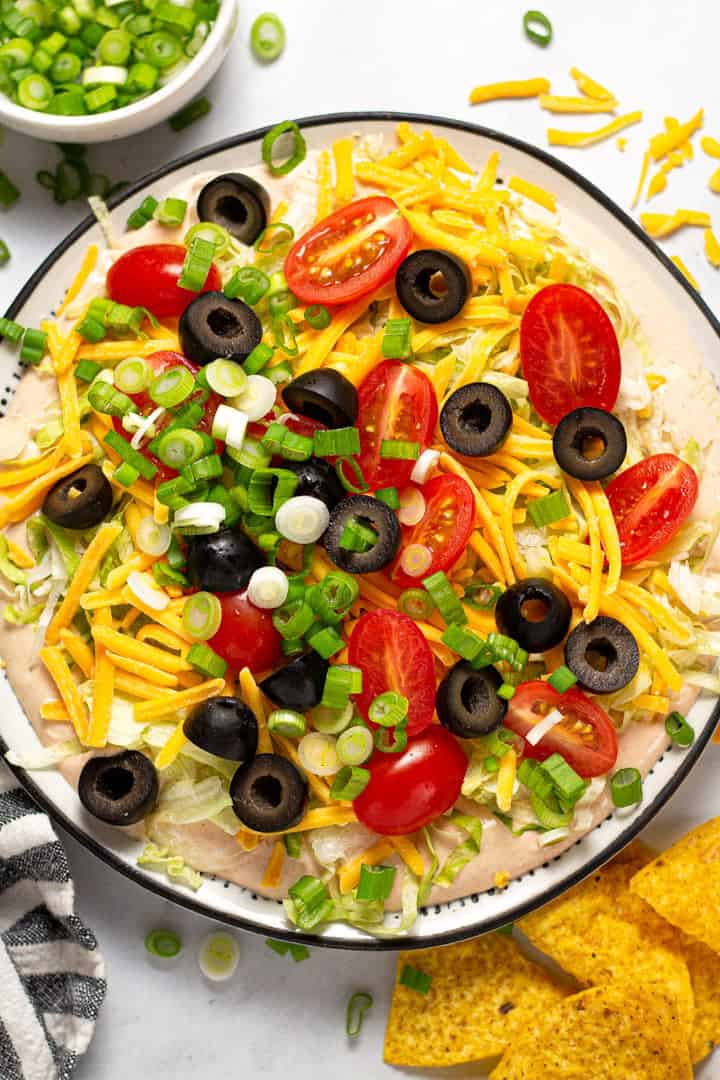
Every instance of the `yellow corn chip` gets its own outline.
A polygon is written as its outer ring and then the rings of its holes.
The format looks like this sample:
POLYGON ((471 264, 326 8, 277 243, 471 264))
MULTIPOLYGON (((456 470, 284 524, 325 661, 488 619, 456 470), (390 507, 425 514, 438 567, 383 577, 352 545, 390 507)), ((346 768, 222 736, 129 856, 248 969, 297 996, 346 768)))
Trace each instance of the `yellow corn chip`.
POLYGON ((548 973, 525 957, 511 938, 497 934, 487 934, 481 938, 444 948, 400 953, 395 986, 385 1039, 384 1057, 388 1064, 406 1066, 447 1066, 498 1055, 516 1038, 534 1015, 543 1014, 567 993, 548 973), (432 983, 426 995, 401 985, 399 979, 406 964, 431 976, 432 983))
POLYGON ((605 984, 569 997, 545 1012, 538 1010, 528 1020, 497 1067, 492 1071, 490 1080, 577 1080, 584 1078, 597 1080, 691 1080, 693 1071, 673 1000, 661 993, 651 992, 645 987, 622 982, 605 984))
POLYGON ((688 967, 677 945, 659 920, 647 921, 628 887, 631 878, 641 864, 641 849, 635 848, 621 861, 609 864, 562 897, 521 920, 518 925, 534 945, 551 957, 584 985, 598 985, 615 980, 644 984, 654 993, 659 990, 675 994, 685 1038, 689 1040, 693 1021, 694 1002, 688 967))
POLYGON ((720 921, 717 914, 720 909, 720 816, 696 828, 638 872, 633 878, 630 885, 631 890, 641 897, 669 922, 678 927, 691 937, 702 941, 715 951, 720 953, 720 921))

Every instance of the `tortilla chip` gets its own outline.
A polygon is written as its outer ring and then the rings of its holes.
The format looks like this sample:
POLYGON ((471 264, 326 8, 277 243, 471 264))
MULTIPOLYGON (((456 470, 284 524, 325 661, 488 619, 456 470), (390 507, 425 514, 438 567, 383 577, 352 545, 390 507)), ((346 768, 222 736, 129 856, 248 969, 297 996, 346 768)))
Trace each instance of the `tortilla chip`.
POLYGON ((518 926, 534 945, 553 959, 582 984, 596 986, 614 980, 627 980, 674 994, 685 1037, 689 1040, 693 1021, 694 1001, 689 972, 674 931, 650 911, 629 891, 628 884, 644 856, 639 849, 620 860, 607 865, 579 886, 543 908, 520 920, 518 926))
POLYGON ((691 1080, 692 1072, 687 1045, 682 1035, 674 1003, 669 997, 641 986, 624 983, 611 983, 573 995, 544 1013, 537 1012, 529 1021, 491 1074, 490 1080, 577 1080, 584 1078, 623 1080, 691 1080))
POLYGON ((720 952, 720 920, 717 915, 720 908, 720 816, 696 828, 638 872, 632 879, 631 890, 640 896, 668 921, 690 936, 703 942, 716 952, 720 952))
POLYGON ((720 955, 701 943, 692 942, 686 937, 683 951, 690 973, 695 1000, 695 1010, 693 1026, 690 1042, 690 1051, 692 1062, 697 1063, 711 1053, 716 1045, 720 1044, 720 955))
POLYGON ((447 1066, 499 1055, 527 1025, 531 1017, 544 1013, 568 993, 548 973, 525 957, 511 938, 492 933, 475 940, 446 947, 399 954, 396 980, 386 1034, 384 1053, 386 1063, 405 1066, 447 1066), (406 963, 432 977, 432 984, 426 996, 398 983, 406 963))

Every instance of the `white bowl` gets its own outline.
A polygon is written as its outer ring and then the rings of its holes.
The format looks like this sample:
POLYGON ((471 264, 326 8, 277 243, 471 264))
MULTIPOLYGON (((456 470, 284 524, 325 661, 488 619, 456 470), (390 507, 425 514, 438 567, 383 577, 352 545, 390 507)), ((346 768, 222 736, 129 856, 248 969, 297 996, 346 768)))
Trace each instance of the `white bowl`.
POLYGON ((238 0, 221 0, 219 13, 207 39, 198 53, 180 73, 170 79, 168 83, 148 96, 120 109, 94 115, 68 117, 31 110, 15 104, 0 92, 0 125, 33 137, 58 143, 87 143, 108 141, 123 138, 146 130, 173 115, 199 94, 217 71, 230 47, 238 22, 238 0))

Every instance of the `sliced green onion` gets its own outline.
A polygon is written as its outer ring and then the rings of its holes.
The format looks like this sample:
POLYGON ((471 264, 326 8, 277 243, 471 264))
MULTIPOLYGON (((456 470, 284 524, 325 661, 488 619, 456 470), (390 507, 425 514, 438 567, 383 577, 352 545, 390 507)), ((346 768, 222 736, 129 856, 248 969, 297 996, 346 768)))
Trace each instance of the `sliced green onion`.
POLYGON ((273 710, 268 718, 267 723, 269 731, 289 738, 302 738, 306 733, 306 723, 305 718, 301 713, 287 709, 273 710))
POLYGON ((381 440, 380 454, 380 458, 404 460, 417 460, 420 453, 420 444, 416 442, 397 440, 386 440, 381 440))
MULTIPOLYGON (((136 535, 137 546, 141 552, 156 557, 163 555, 167 552, 171 541, 171 530, 167 525, 156 522, 152 514, 148 514, 141 518, 137 526, 136 535)), ((124 462, 122 468, 133 468, 124 462)))
POLYGON ((626 767, 617 771, 611 779, 610 784, 611 795, 614 806, 618 808, 625 808, 640 803, 643 797, 643 790, 641 774, 635 767, 626 767))
POLYGON ((499 760, 495 755, 491 755, 484 759, 483 766, 486 772, 493 774, 499 772, 499 760))
POLYGON ((97 48, 98 56, 102 63, 112 65, 125 65, 130 56, 133 45, 132 37, 122 28, 108 30, 100 41, 97 48))
POLYGON ((195 669, 212 678, 221 678, 225 675, 227 668, 227 662, 205 644, 197 643, 192 645, 188 651, 186 659, 195 669))
POLYGON ((268 310, 271 320, 287 314, 297 306, 297 299, 291 291, 286 288, 271 294, 268 298, 268 310))
POLYGON ((312 715, 312 721, 314 729, 324 734, 338 735, 348 728, 353 718, 354 708, 352 702, 348 701, 344 708, 336 709, 330 708, 321 704, 314 709, 312 715))
POLYGON ((307 591, 306 597, 308 601, 324 623, 334 624, 339 623, 359 594, 359 586, 353 577, 340 571, 330 571, 318 584, 307 591))
POLYGON ((372 1007, 374 1000, 372 994, 365 992, 355 992, 351 996, 348 1002, 346 1014, 346 1034, 351 1038, 357 1038, 360 1034, 363 1024, 365 1015, 372 1007))
POLYGON ((190 242, 177 283, 178 287, 190 291, 197 292, 201 291, 209 274, 216 251, 215 243, 199 235, 195 235, 190 242))
POLYGON ((426 996, 429 991, 432 983, 432 976, 425 973, 406 963, 400 975, 399 984, 426 996))
POLYGON ((213 637, 219 628, 222 618, 222 609, 218 597, 211 593, 202 591, 193 594, 185 599, 182 618, 183 626, 188 635, 195 641, 206 641, 213 637))
POLYGON ((132 94, 137 95, 150 93, 156 86, 160 77, 160 72, 157 67, 144 61, 140 61, 132 65, 129 69, 125 90, 132 94))
POLYGON ((328 915, 331 904, 329 894, 326 886, 320 879, 309 875, 303 875, 288 890, 288 897, 294 904, 296 924, 302 929, 308 930, 312 929, 328 915))
MULTIPOLYGON (((255 242, 255 248, 259 255, 273 255, 280 257, 290 246, 294 237, 294 228, 285 222, 273 222, 266 227, 255 242)), ((268 288, 270 288, 270 282, 268 278, 268 288)))
POLYGON ((262 143, 262 157, 272 176, 282 176, 286 175, 299 165, 306 158, 306 145, 305 140, 297 124, 288 120, 276 125, 265 134, 262 143), (276 143, 286 136, 292 136, 293 146, 291 154, 285 160, 279 159, 275 156, 276 143))
POLYGON ((467 617, 460 601, 443 571, 438 571, 423 581, 423 587, 429 594, 446 623, 454 623, 463 624, 467 622, 467 617))
POLYGON ((332 318, 327 308, 321 304, 314 304, 305 309, 304 316, 305 320, 312 329, 318 331, 326 329, 331 323, 332 318))
POLYGON ((382 356, 387 359, 400 359, 404 360, 412 358, 412 347, 411 343, 412 325, 410 318, 404 317, 388 320, 385 326, 382 342, 382 356))
POLYGON ((173 569, 166 561, 162 560, 154 563, 152 569, 153 576, 158 585, 164 588, 169 585, 178 586, 186 589, 190 584, 186 576, 178 570, 173 569))
POLYGON ((182 947, 181 940, 177 934, 168 930, 159 929, 149 932, 145 939, 145 947, 149 954, 158 958, 168 959, 176 957, 180 954, 182 947))
POLYGON ((76 379, 89 383, 93 382, 102 369, 103 366, 93 361, 83 359, 76 366, 74 372, 76 379))
POLYGON ((181 225, 183 223, 187 209, 187 202, 182 199, 174 197, 165 198, 158 206, 152 217, 162 225, 173 227, 181 225))
POLYGON ((182 47, 178 38, 173 34, 165 30, 158 30, 142 38, 142 51, 145 62, 162 71, 171 67, 180 60, 182 53, 182 47))
POLYGON ((362 670, 353 666, 337 664, 329 668, 326 675, 321 702, 321 705, 333 709, 344 709, 348 703, 350 695, 360 693, 362 689, 362 670))
POLYGON ((401 752, 406 748, 408 739, 407 728, 407 719, 392 728, 379 727, 374 733, 374 741, 376 749, 384 753, 397 753, 401 752))
MULTIPOLYGON (((370 771, 356 766, 345 765, 337 773, 332 784, 330 793, 332 798, 343 801, 352 801, 364 791, 370 779, 370 771)), ((360 896, 358 890, 358 899, 385 899, 385 897, 360 896)))
POLYGON ((47 345, 47 333, 31 328, 27 328, 23 337, 20 354, 20 361, 24 363, 39 364, 45 353, 47 345))
MULTIPOLYGON (((392 866, 370 866, 362 864, 361 871, 356 893, 357 900, 367 901, 385 901, 391 894, 396 875, 396 868, 392 866)), ((365 772, 367 770, 357 770, 365 772)), ((369 772, 367 776, 369 781, 369 772)))
POLYGON ((665 730, 668 735, 676 745, 685 748, 690 746, 694 742, 695 734, 693 729, 682 714, 677 711, 673 711, 666 717, 665 724, 665 730))
POLYGON ((179 476, 169 480, 158 484, 155 490, 155 496, 160 503, 174 510, 186 505, 187 501, 182 497, 191 491, 191 485, 183 478, 179 476))
POLYGON ((181 403, 192 394, 196 387, 195 379, 191 371, 182 366, 178 366, 169 368, 153 379, 148 391, 151 398, 156 404, 167 408, 171 408, 181 403))
POLYGON ((231 299, 239 298, 249 305, 255 305, 264 297, 270 288, 270 279, 263 271, 255 267, 244 267, 237 270, 224 287, 224 295, 231 299))
POLYGON ((200 458, 204 450, 204 442, 201 435, 198 431, 182 428, 164 431, 159 438, 155 452, 162 462, 169 467, 179 470, 185 466, 193 463, 200 458))
POLYGON ((504 700, 511 700, 516 691, 516 687, 510 684, 503 682, 497 691, 497 696, 504 700))
POLYGON ((315 455, 321 457, 333 457, 337 456, 346 457, 360 453, 360 440, 358 428, 352 427, 345 427, 326 430, 319 430, 314 433, 313 440, 313 450, 315 455))
POLYGON ((152 374, 152 369, 145 359, 138 357, 128 357, 120 362, 114 369, 114 382, 116 387, 123 392, 130 395, 137 394, 146 389, 149 384, 152 374))
POLYGON ((103 85, 86 93, 84 99, 87 110, 91 113, 97 113, 103 111, 108 111, 113 105, 117 98, 117 91, 113 85, 103 85))
POLYGON ((272 618, 273 624, 280 635, 287 640, 294 640, 302 638, 315 620, 315 615, 312 609, 300 599, 274 610, 272 618))
POLYGON ((465 660, 472 662, 480 655, 484 646, 483 640, 474 631, 452 622, 442 635, 442 642, 458 654, 465 660))
POLYGON ((237 967, 239 960, 239 946, 237 940, 232 936, 224 932, 217 932, 206 937, 201 946, 198 958, 198 962, 203 975, 213 981, 224 981, 232 977, 237 967))
MULTIPOLYGON (((281 508, 291 500, 299 481, 296 474, 289 470, 280 468, 258 468, 252 474, 248 488, 248 506, 251 513, 267 516, 278 513, 281 508)), ((283 532, 282 523, 277 526, 280 532, 283 532)))
POLYGON ((465 602, 481 610, 489 610, 495 607, 497 601, 502 594, 504 590, 499 584, 489 585, 483 582, 471 582, 464 584, 465 602))
POLYGON ((285 29, 283 24, 276 14, 266 12, 258 16, 252 24, 250 38, 252 52, 258 60, 268 63, 277 59, 283 51, 285 46, 285 29))
POLYGON ((397 488, 393 487, 389 487, 387 488, 379 489, 375 491, 375 498, 389 506, 392 509, 399 509, 401 504, 399 494, 397 488))
POLYGON ((129 216, 127 220, 127 228, 133 230, 139 229, 149 222, 153 217, 158 205, 158 201, 151 196, 147 196, 141 203, 129 216))
POLYGON ((92 408, 102 414, 121 417, 126 415, 135 408, 134 402, 124 393, 102 380, 96 380, 90 387, 88 391, 88 401, 92 408))
POLYGON ((563 492, 559 490, 527 503, 527 511, 534 525, 538 528, 563 520, 570 515, 570 507, 563 492))
POLYGON ((300 835, 291 833, 287 833, 283 835, 283 841, 286 852, 291 859, 297 859, 301 858, 302 852, 302 840, 300 835))
POLYGON ((369 707, 368 718, 373 722, 385 727, 394 727, 408 716, 409 702, 406 697, 394 691, 387 691, 375 697, 369 707))
POLYGON ((0 171, 0 204, 5 208, 11 207, 20 197, 20 191, 10 179, 5 172, 0 171))
POLYGON ((378 541, 378 537, 374 530, 360 522, 351 520, 345 525, 339 541, 339 546, 342 550, 364 553, 370 551, 378 541))
POLYGON ((336 463, 335 467, 337 475, 345 490, 353 494, 359 494, 369 490, 369 485, 365 480, 361 467, 354 457, 341 457, 336 463), (353 474, 353 478, 351 481, 346 475, 345 470, 345 466, 349 467, 353 474))
MULTIPOLYGON (((248 584, 247 590, 248 600, 257 607, 266 610, 273 610, 282 606, 286 601, 289 588, 288 579, 283 570, 276 566, 263 566, 254 571, 248 584)), ((266 533, 259 536, 258 543, 261 549, 268 550, 275 547, 279 541, 279 534, 266 533), (272 535, 272 543, 268 538, 272 535)))
POLYGON ((313 775, 324 776, 333 775, 339 771, 340 765, 336 750, 336 741, 334 737, 317 732, 310 732, 301 739, 298 745, 298 755, 301 764, 305 771, 313 775))
POLYGON ((336 747, 339 760, 345 765, 360 765, 369 759, 374 749, 374 741, 372 732, 365 726, 356 725, 347 729, 338 736, 336 747))
POLYGON ((307 637, 308 644, 325 659, 329 659, 333 655, 340 651, 344 648, 345 643, 340 635, 331 627, 325 627, 317 631, 307 637))
POLYGON ((211 102, 204 96, 190 103, 178 112, 169 118, 168 122, 171 128, 176 132, 182 131, 189 126, 209 113, 212 108, 211 102))
POLYGON ((33 73, 22 79, 17 88, 17 98, 20 105, 35 111, 45 111, 49 108, 53 95, 53 86, 45 76, 38 73, 33 73))
POLYGON ((231 360, 225 359, 217 359, 201 369, 201 373, 211 390, 223 397, 235 397, 244 390, 247 383, 247 374, 239 364, 231 360))
POLYGON ((294 323, 287 315, 283 315, 272 320, 273 343, 275 348, 283 352, 288 356, 294 356, 298 355, 299 349, 297 342, 296 328, 294 323))
POLYGON ((224 470, 222 460, 218 454, 212 454, 203 457, 194 462, 183 467, 180 471, 182 477, 194 487, 198 487, 207 481, 219 478, 224 470))
POLYGON ((435 609, 435 604, 430 594, 423 589, 411 588, 402 592, 397 602, 399 611, 417 621, 425 621, 430 617, 435 609))
MULTIPOLYGON (((323 534, 327 528, 330 516, 327 506, 320 500, 312 496, 294 496, 281 505, 275 516, 275 527, 287 540, 304 545, 315 543, 323 534)), ((297 480, 295 474, 291 474, 297 480)))
POLYGON ((523 17, 523 25, 526 36, 535 43, 543 47, 547 47, 551 43, 553 36, 553 30, 551 22, 542 12, 535 10, 528 10, 523 17))
POLYGON ((561 665, 552 673, 548 679, 548 683, 559 693, 564 693, 577 683, 577 678, 565 665, 561 665))
POLYGON ((566 803, 574 804, 584 794, 587 788, 587 784, 558 753, 554 753, 541 763, 543 770, 550 778, 556 791, 566 803))

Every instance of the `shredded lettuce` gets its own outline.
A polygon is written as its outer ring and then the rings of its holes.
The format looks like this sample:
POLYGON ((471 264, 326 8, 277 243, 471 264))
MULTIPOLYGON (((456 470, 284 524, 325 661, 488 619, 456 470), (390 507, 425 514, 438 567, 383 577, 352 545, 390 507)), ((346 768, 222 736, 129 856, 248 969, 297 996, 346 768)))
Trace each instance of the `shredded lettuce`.
POLYGON ((8 543, 7 539, 4 535, 0 535, 0 572, 4 575, 7 580, 16 585, 25 585, 27 580, 26 573, 14 564, 9 555, 8 543))
POLYGON ((433 841, 430 828, 424 826, 423 833, 425 844, 431 857, 431 862, 419 884, 418 895, 418 904, 421 908, 426 902, 432 889, 439 864, 439 859, 433 841))
POLYGON ((227 808, 231 807, 232 803, 227 786, 215 775, 199 781, 181 780, 166 786, 161 794, 156 813, 157 819, 175 824, 187 824, 200 822, 213 818, 227 808))
POLYGON ((42 770, 54 767, 67 758, 84 753, 84 749, 77 738, 54 743, 49 746, 25 753, 10 750, 5 754, 6 759, 11 765, 28 770, 42 770))
POLYGON ((454 812, 449 820, 452 825, 465 831, 467 835, 465 840, 458 844, 448 856, 439 872, 435 877, 434 884, 440 887, 447 887, 453 883, 462 869, 478 855, 481 847, 483 826, 479 818, 454 812))
POLYGON ((26 535, 28 546, 37 564, 41 561, 48 550, 48 540, 46 531, 41 516, 37 515, 26 520, 26 535))
POLYGON ((706 618, 720 616, 720 574, 707 572, 700 574, 691 570, 687 563, 674 559, 671 563, 668 575, 668 579, 672 587, 678 595, 682 597, 684 605, 693 613, 706 618))
POLYGON ((76 536, 70 531, 52 522, 43 515, 39 515, 38 519, 41 523, 58 550, 63 562, 67 578, 72 578, 77 570, 81 557, 77 550, 77 543, 76 536))
POLYGON ((43 451, 47 450, 57 442, 62 435, 64 429, 61 419, 53 419, 38 430, 35 436, 35 441, 39 449, 43 451))
POLYGON ((487 370, 482 376, 480 381, 490 383, 500 390, 511 400, 523 400, 529 397, 529 388, 527 383, 524 379, 513 376, 498 370, 487 370))
MULTIPOLYGON (((205 766, 218 774, 227 781, 231 780, 237 770, 237 763, 216 756, 209 753, 187 740, 181 749, 179 753, 201 766, 205 766)), ((142 730, 142 742, 148 747, 154 751, 161 749, 175 730, 175 724, 154 724, 142 730)), ((235 830, 237 833, 237 822, 235 830)))
POLYGON ((38 603, 25 608, 20 607, 16 604, 7 604, 3 609, 3 619, 8 623, 12 625, 28 625, 36 622, 40 616, 43 610, 44 604, 38 603))
POLYGON ((148 842, 137 860, 138 865, 152 871, 160 873, 165 873, 172 882, 185 886, 195 891, 199 889, 203 881, 202 875, 187 864, 181 856, 172 854, 168 849, 159 847, 154 842, 148 842))

